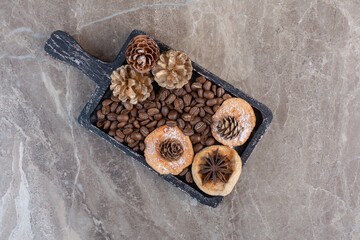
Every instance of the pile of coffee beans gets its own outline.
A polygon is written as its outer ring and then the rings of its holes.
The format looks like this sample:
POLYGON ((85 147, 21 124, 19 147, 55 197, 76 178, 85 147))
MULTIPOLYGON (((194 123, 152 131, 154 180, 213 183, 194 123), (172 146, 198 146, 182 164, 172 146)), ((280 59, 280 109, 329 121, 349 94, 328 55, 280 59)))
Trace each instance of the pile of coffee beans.
POLYGON ((113 96, 109 99, 102 100, 102 108, 98 110, 96 114, 98 119, 97 126, 107 131, 109 135, 113 137, 118 141, 126 144, 135 151, 144 151, 145 147, 144 142, 145 137, 156 128, 165 125, 172 127, 177 126, 182 130, 184 134, 190 137, 195 153, 199 152, 202 148, 215 144, 215 140, 212 136, 210 127, 212 120, 212 116, 225 99, 231 98, 230 94, 226 93, 224 89, 213 84, 203 76, 196 78, 194 83, 187 83, 183 88, 172 90, 161 88, 157 94, 153 91, 148 99, 135 105, 128 103, 123 103, 113 96))

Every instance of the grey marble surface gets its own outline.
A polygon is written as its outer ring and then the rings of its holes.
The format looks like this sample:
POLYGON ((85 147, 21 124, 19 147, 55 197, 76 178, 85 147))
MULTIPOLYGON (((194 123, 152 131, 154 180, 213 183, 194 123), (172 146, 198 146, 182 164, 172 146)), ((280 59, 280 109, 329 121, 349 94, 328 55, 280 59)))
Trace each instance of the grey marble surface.
POLYGON ((256 1, 244 0, 208 1, 204 0, 170 1, 143 0, 129 1, 90 1, 78 0, 56 1, 12 1, 0 0, 0 80, 0 239, 360 239, 360 103, 360 2, 356 0, 262 0, 256 1), (274 113, 274 120, 247 163, 234 191, 215 209, 204 206, 80 126, 76 119, 95 88, 95 84, 77 70, 47 56, 43 50, 46 39, 57 29, 67 31, 91 54, 105 61, 112 61, 133 28, 142 30, 176 49, 185 51, 193 60, 261 102, 265 103, 274 113))

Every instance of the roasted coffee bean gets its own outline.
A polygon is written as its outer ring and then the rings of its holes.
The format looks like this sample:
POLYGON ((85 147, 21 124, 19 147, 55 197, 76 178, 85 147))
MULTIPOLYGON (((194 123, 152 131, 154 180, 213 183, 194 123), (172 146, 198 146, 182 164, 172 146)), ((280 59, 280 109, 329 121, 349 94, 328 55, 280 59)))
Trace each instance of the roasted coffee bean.
POLYGON ((192 124, 191 126, 190 122, 185 122, 185 128, 192 128, 192 124))
POLYGON ((126 114, 121 114, 117 116, 117 121, 122 122, 127 122, 129 120, 129 116, 126 114))
POLYGON ((197 98, 195 99, 197 103, 204 104, 205 103, 205 99, 203 98, 197 98))
POLYGON ((180 129, 184 129, 185 127, 185 121, 183 119, 179 118, 177 120, 177 124, 180 129))
POLYGON ((128 135, 133 132, 133 128, 124 128, 123 133, 126 135, 128 135))
POLYGON ((210 99, 206 101, 206 105, 211 107, 212 106, 216 105, 217 104, 217 100, 215 99, 210 99))
POLYGON ((106 99, 102 102, 102 106, 107 106, 111 104, 112 103, 114 102, 110 99, 106 99))
POLYGON ((139 152, 140 147, 139 149, 139 145, 135 145, 137 146, 133 147, 133 151, 137 152, 138 150, 139 152))
POLYGON ((190 105, 190 107, 192 107, 196 105, 197 103, 195 99, 193 99, 190 105))
POLYGON ((126 109, 130 111, 131 109, 132 111, 133 106, 134 105, 128 102, 124 102, 126 103, 123 103, 123 105, 126 109))
POLYGON ((116 108, 115 112, 116 114, 120 114, 120 113, 123 109, 123 107, 124 106, 120 105, 116 108))
POLYGON ((138 102, 135 106, 135 108, 139 110, 143 108, 143 105, 139 103, 138 102))
POLYGON ((97 114, 97 118, 100 120, 105 119, 105 116, 102 112, 102 110, 98 110, 96 116, 97 114))
POLYGON ((199 133, 203 132, 206 128, 206 123, 202 122, 198 122, 194 127, 194 130, 199 133))
POLYGON ((203 149, 203 145, 200 143, 198 143, 194 145, 193 149, 195 153, 196 153, 203 149))
POLYGON ((180 89, 176 89, 174 93, 175 93, 176 96, 182 96, 187 93, 186 92, 183 88, 182 88, 178 88, 180 89))
POLYGON ((201 108, 205 106, 205 104, 199 103, 198 103, 194 106, 200 108, 201 108))
POLYGON ((111 100, 115 102, 120 102, 120 99, 116 97, 113 95, 111 95, 111 100))
POLYGON ((186 106, 186 107, 190 105, 191 104, 192 96, 189 94, 187 94, 183 96, 184 106, 186 106))
POLYGON ((208 137, 207 135, 202 135, 201 138, 200 142, 202 145, 206 145, 206 141, 208 137))
POLYGON ((121 143, 125 142, 124 141, 124 138, 121 138, 116 135, 115 134, 114 138, 121 143))
POLYGON ((220 105, 218 104, 214 106, 213 106, 212 110, 215 112, 219 109, 220 105))
POLYGON ((133 125, 129 123, 127 124, 123 127, 124 129, 127 128, 133 128, 133 125))
POLYGON ((169 120, 176 120, 178 117, 178 112, 174 110, 171 110, 167 116, 169 120))
POLYGON ((191 107, 189 106, 184 108, 184 112, 188 112, 187 113, 190 111, 191 107))
POLYGON ((139 143, 139 141, 137 141, 131 138, 132 139, 128 141, 128 145, 131 149, 132 148, 136 147, 139 143))
POLYGON ((148 128, 147 128, 144 126, 143 125, 140 129, 140 133, 145 137, 149 134, 149 132, 148 128))
POLYGON ((198 98, 197 92, 193 91, 189 94, 195 99, 196 98, 198 98))
POLYGON ((160 110, 156 108, 150 108, 149 110, 148 108, 147 114, 150 116, 154 116, 156 114, 160 113, 160 110))
POLYGON ((110 113, 110 106, 108 105, 104 106, 103 105, 102 109, 101 109, 103 114, 106 115, 110 113))
POLYGON ((212 83, 208 80, 203 84, 203 89, 206 90, 210 90, 211 88, 212 83))
POLYGON ((102 119, 98 121, 96 125, 98 128, 102 128, 104 125, 105 119, 102 119))
POLYGON ((140 144, 139 142, 139 147, 140 151, 144 151, 145 149, 145 144, 141 142, 140 144))
POLYGON ((169 111, 169 107, 165 106, 163 106, 161 110, 162 115, 165 117, 168 115, 169 111))
POLYGON ((156 104, 157 103, 148 101, 144 103, 144 108, 146 109, 155 108, 156 106, 156 104))
POLYGON ((232 96, 230 94, 226 93, 221 97, 225 100, 232 98, 232 96))
POLYGON ((193 129, 191 128, 185 128, 183 131, 184 135, 189 136, 193 135, 194 133, 193 129))
POLYGON ((113 102, 110 106, 110 112, 115 112, 118 106, 118 103, 117 102, 113 102))
POLYGON ((140 128, 141 127, 139 122, 137 121, 139 120, 136 120, 132 123, 135 128, 140 128))
POLYGON ((107 119, 111 121, 115 121, 116 120, 118 115, 115 113, 110 113, 107 115, 107 119))
POLYGON ((198 89, 197 92, 197 94, 199 98, 203 98, 204 96, 204 90, 202 89, 198 89))
POLYGON ((174 107, 176 110, 181 111, 184 107, 184 103, 182 99, 181 98, 177 98, 174 102, 174 107))
POLYGON ((212 91, 207 90, 207 91, 204 92, 204 97, 207 99, 213 99, 215 95, 212 91))
POLYGON ((129 144, 131 144, 135 142, 136 141, 132 139, 130 135, 127 135, 125 138, 125 142, 129 144))
POLYGON ((214 83, 211 87, 212 92, 215 94, 217 93, 217 87, 214 83))
POLYGON ((110 120, 106 120, 104 123, 103 129, 105 130, 109 129, 110 125, 111 125, 111 121, 110 120))
POLYGON ((170 104, 174 102, 176 98, 176 95, 172 93, 166 98, 165 103, 169 105, 170 104))
POLYGON ((174 127, 177 126, 177 122, 172 120, 168 120, 167 122, 166 120, 166 125, 170 127, 174 127))
POLYGON ((169 90, 162 88, 159 94, 159 100, 161 101, 165 101, 165 99, 169 96, 170 92, 169 90))
POLYGON ((183 115, 182 113, 182 119, 185 121, 190 121, 194 118, 193 117, 192 115, 188 113, 184 113, 183 115))
POLYGON ((189 114, 194 115, 192 116, 197 116, 198 115, 200 110, 199 109, 199 108, 195 106, 191 108, 189 112, 189 114))
POLYGON ((153 116, 154 120, 159 120, 163 118, 162 114, 156 114, 153 116))
POLYGON ((207 142, 205 142, 207 146, 210 146, 215 144, 215 139, 213 137, 209 137, 206 141, 207 142))
POLYGON ((117 127, 118 121, 113 121, 110 126, 110 130, 116 129, 117 127))
POLYGON ((204 122, 209 125, 212 123, 212 117, 208 115, 206 115, 203 119, 204 122))
POLYGON ((119 128, 120 128, 124 127, 127 123, 128 122, 119 122, 117 126, 119 128))
POLYGON ((164 119, 162 119, 158 121, 157 126, 157 127, 161 127, 161 126, 165 125, 166 120, 164 119))
POLYGON ((189 183, 193 183, 193 179, 192 174, 190 171, 188 171, 185 176, 186 181, 189 183))
POLYGON ((202 84, 206 82, 206 78, 203 76, 201 76, 195 79, 197 80, 194 81, 201 83, 202 84))
POLYGON ((130 111, 130 115, 133 117, 136 117, 137 115, 137 111, 139 111, 135 108, 134 108, 130 111))
POLYGON ((142 113, 138 113, 138 118, 141 122, 141 120, 145 120, 149 118, 149 115, 145 112, 140 112, 142 113))
POLYGON ((156 108, 161 109, 161 105, 162 106, 160 102, 156 102, 156 108))
POLYGON ((143 137, 141 133, 137 132, 133 132, 132 134, 131 132, 131 138, 135 140, 136 141, 138 141, 142 139, 143 137))
POLYGON ((194 119, 189 122, 191 123, 189 124, 194 125, 201 121, 201 118, 198 116, 197 116, 193 118, 194 119))
POLYGON ((155 97, 155 92, 153 91, 150 93, 149 100, 153 101, 154 100, 156 96, 155 97))
POLYGON ((221 87, 218 87, 220 88, 217 88, 217 94, 215 94, 219 97, 221 97, 225 94, 225 90, 221 87))
POLYGON ((153 121, 152 121, 146 125, 147 128, 151 128, 156 126, 157 125, 157 121, 155 120, 153 121))
POLYGON ((138 110, 138 114, 142 113, 146 113, 147 110, 143 108, 143 109, 138 110))
POLYGON ((114 135, 115 137, 115 129, 111 129, 108 134, 109 135, 113 137, 114 135))
POLYGON ((145 120, 144 120, 140 122, 140 125, 143 126, 148 124, 151 120, 149 119, 145 120))
POLYGON ((187 166, 184 170, 183 168, 183 171, 178 175, 180 176, 184 176, 189 170, 187 166))
POLYGON ((184 86, 184 88, 188 94, 189 93, 192 91, 191 88, 189 81, 188 84, 187 82, 184 86))
POLYGON ((194 135, 190 136, 190 141, 191 139, 192 144, 196 144, 196 143, 200 142, 201 138, 200 134, 192 134, 194 135))
POLYGON ((191 89, 194 90, 201 89, 202 88, 202 84, 199 82, 194 82, 193 84, 192 82, 191 89))
POLYGON ((209 135, 211 130, 210 131, 210 127, 208 125, 204 131, 203 131, 202 135, 209 135))
POLYGON ((119 129, 117 129, 115 133, 116 133, 117 136, 121 138, 125 138, 125 134, 119 129))
POLYGON ((210 107, 208 106, 206 106, 203 108, 205 112, 210 114, 211 115, 215 114, 214 113, 213 109, 210 107))
POLYGON ((130 111, 126 109, 124 109, 119 113, 122 114, 126 114, 126 115, 130 113, 130 111))
POLYGON ((221 98, 216 98, 217 102, 217 104, 221 105, 222 104, 224 100, 221 98))
POLYGON ((199 115, 199 116, 203 118, 206 114, 205 110, 203 109, 205 108, 200 108, 199 115))
POLYGON ((137 119, 134 117, 130 117, 128 122, 131 123, 132 123, 137 119))

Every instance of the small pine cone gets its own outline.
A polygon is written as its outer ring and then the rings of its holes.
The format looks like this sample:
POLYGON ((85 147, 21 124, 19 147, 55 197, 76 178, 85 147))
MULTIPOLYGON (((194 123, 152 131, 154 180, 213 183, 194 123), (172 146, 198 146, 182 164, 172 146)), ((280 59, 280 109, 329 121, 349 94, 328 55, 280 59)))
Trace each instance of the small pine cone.
POLYGON ((152 70, 153 75, 155 80, 160 86, 168 89, 181 88, 189 81, 192 75, 193 68, 190 60, 185 53, 180 51, 171 50, 164 52, 160 55, 160 59, 155 65, 152 70))
POLYGON ((218 123, 217 127, 217 131, 221 137, 222 137, 227 140, 232 139, 236 137, 240 134, 243 129, 239 123, 237 119, 231 116, 227 116, 229 117, 225 117, 218 123))
POLYGON ((158 46, 154 40, 149 37, 145 35, 138 35, 131 40, 126 49, 126 53, 125 54, 127 62, 137 71, 141 73, 149 72, 154 65, 158 59, 160 54, 160 50, 158 46))
POLYGON ((129 101, 131 104, 135 104, 141 102, 145 100, 149 97, 151 92, 153 88, 152 84, 153 78, 150 73, 151 72, 145 73, 140 73, 136 71, 129 65, 123 65, 114 71, 111 75, 111 81, 110 90, 113 90, 113 95, 123 102, 129 101))

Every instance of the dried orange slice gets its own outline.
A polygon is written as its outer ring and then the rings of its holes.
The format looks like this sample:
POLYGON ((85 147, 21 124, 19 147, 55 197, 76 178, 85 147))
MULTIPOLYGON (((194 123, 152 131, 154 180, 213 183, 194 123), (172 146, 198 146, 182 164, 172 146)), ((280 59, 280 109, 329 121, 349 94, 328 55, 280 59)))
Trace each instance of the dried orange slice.
POLYGON ((198 187, 204 192, 210 195, 215 196, 224 196, 229 194, 233 189, 236 184, 241 173, 242 168, 242 164, 241 159, 237 152, 233 149, 227 146, 217 145, 206 148, 202 150, 195 155, 194 160, 192 166, 192 175, 195 182, 198 187))
POLYGON ((256 118, 253 110, 250 104, 244 100, 240 98, 231 98, 224 101, 220 107, 212 117, 212 123, 211 127, 212 131, 212 134, 217 141, 225 145, 230 146, 239 146, 245 143, 249 137, 256 123, 256 118))
POLYGON ((189 137, 184 135, 181 130, 177 127, 170 127, 165 125, 158 128, 153 131, 146 137, 145 142, 145 149, 144 153, 146 162, 156 171, 161 174, 170 174, 177 175, 182 172, 182 170, 191 164, 193 160, 194 153, 191 141, 189 137))

